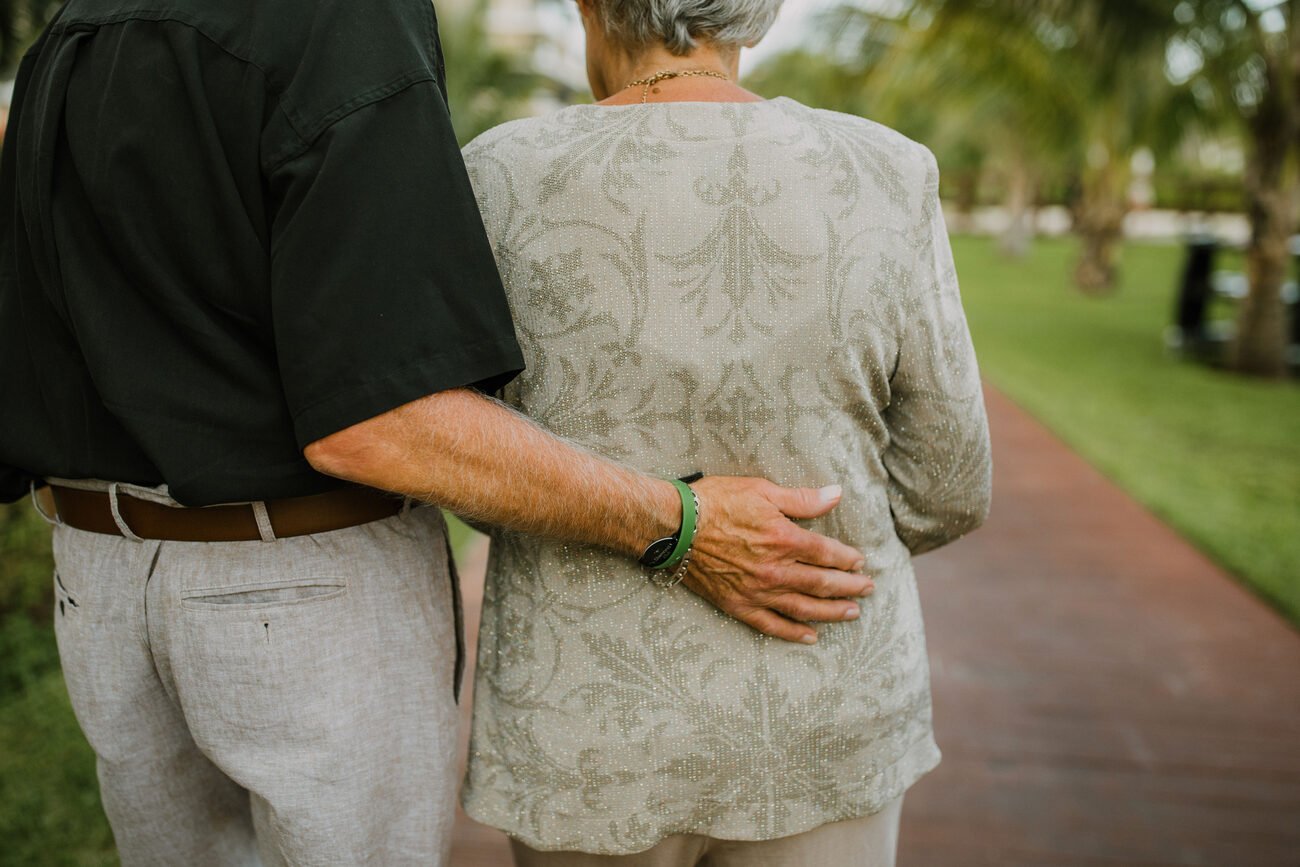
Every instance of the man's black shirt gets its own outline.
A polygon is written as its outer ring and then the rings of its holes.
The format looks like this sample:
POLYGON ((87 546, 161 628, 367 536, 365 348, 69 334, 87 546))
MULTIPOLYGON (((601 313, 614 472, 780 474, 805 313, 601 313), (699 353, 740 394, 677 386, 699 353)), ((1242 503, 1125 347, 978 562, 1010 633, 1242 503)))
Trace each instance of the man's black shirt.
POLYGON ((430 393, 456 386, 497 387, 523 367, 502 287, 449 122, 434 13, 428 0, 71 0, 21 64, 0 169, 0 500, 20 497, 30 479, 49 476, 169 485, 173 497, 189 505, 306 495, 338 484, 313 472, 301 454, 306 444, 430 393))

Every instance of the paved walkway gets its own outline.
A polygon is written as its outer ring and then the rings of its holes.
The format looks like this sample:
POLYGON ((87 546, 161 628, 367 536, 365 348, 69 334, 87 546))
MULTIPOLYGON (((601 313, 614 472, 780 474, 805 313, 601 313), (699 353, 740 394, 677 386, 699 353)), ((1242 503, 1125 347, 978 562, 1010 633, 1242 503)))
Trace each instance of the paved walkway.
MULTIPOLYGON (((996 503, 989 524, 973 537, 917 561, 932 660, 938 738, 946 760, 907 795, 900 858, 901 867, 977 867, 1141 865, 1221 865, 1225 867, 1300 866, 1300 634, 999 394, 987 394, 995 445, 996 503)), ((511 862, 502 836, 461 817, 452 867, 507 867, 511 862)), ((467 580, 470 605, 476 612, 477 580, 467 580)), ((480 551, 467 574, 482 575, 480 551)))

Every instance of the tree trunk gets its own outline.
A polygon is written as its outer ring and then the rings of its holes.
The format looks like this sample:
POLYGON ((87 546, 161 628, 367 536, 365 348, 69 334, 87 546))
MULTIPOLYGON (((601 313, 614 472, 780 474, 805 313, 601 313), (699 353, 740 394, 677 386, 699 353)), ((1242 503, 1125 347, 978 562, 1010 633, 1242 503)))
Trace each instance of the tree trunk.
POLYGON ((999 240, 1000 248, 1006 255, 1017 258, 1024 257, 1029 252, 1036 230, 1034 223, 1034 181, 1023 160, 1018 160, 1007 169, 1007 185, 1005 206, 1008 222, 999 240))
POLYGON ((1248 175, 1249 214, 1253 236, 1246 256, 1250 291, 1239 307, 1236 335, 1229 354, 1229 365, 1236 372, 1279 379, 1287 374, 1288 321, 1281 291, 1291 264, 1289 241, 1295 231, 1296 183, 1286 181, 1287 165, 1291 142, 1289 130, 1264 128, 1269 125, 1257 121, 1248 175))
POLYGON ((1300 0, 1291 0, 1288 39, 1285 49, 1274 54, 1265 53, 1267 90, 1249 124, 1251 146, 1246 179, 1252 236, 1247 256, 1249 291, 1238 312, 1237 332, 1229 352, 1229 365, 1235 372, 1278 379, 1287 375, 1288 322, 1281 292, 1291 262, 1289 239, 1296 232, 1297 180, 1287 168, 1300 142, 1300 20, 1300 0))
POLYGON ((1117 283, 1118 271, 1116 260, 1123 237, 1123 225, 1126 209, 1097 203, 1086 208, 1081 208, 1075 230, 1082 244, 1074 275, 1076 286, 1089 294, 1099 294, 1113 290, 1117 283))
POLYGON ((1129 211, 1128 188, 1131 170, 1125 159, 1114 157, 1104 145, 1096 145, 1089 155, 1089 163, 1081 179, 1080 195, 1074 210, 1074 229, 1081 242, 1081 249, 1074 275, 1076 285, 1085 292, 1097 294, 1115 289, 1118 273, 1116 258, 1123 236, 1123 223, 1129 211))
POLYGON ((979 169, 969 169, 959 173, 956 178, 955 189, 954 207, 955 217, 953 229, 960 234, 970 232, 974 224, 973 215, 978 202, 978 194, 980 175, 979 169))

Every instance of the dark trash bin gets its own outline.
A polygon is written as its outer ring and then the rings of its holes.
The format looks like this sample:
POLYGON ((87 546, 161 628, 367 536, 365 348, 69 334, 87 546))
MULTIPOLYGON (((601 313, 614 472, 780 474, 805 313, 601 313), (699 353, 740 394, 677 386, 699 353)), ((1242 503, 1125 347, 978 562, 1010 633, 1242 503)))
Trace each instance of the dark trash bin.
POLYGON ((1213 296, 1212 278, 1219 242, 1214 236, 1203 233, 1194 233, 1187 237, 1185 262, 1176 299, 1174 315, 1177 343, 1185 351, 1196 353, 1204 348, 1209 338, 1207 331, 1209 305, 1213 296))
POLYGON ((1293 276, 1293 285, 1290 301, 1291 321, 1292 327, 1291 332, 1292 360, 1295 365, 1300 366, 1300 234, 1292 237, 1290 244, 1291 251, 1294 259, 1295 269, 1293 276))

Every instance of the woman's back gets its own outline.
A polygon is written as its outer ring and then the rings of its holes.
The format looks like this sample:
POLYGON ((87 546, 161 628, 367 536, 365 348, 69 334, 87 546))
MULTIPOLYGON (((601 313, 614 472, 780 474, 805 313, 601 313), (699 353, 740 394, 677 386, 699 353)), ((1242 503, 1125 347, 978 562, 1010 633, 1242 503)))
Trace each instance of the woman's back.
POLYGON ((937 174, 928 151, 879 125, 781 100, 753 103, 674 103, 627 107, 583 106, 498 128, 467 148, 466 157, 511 302, 528 368, 504 397, 554 432, 657 475, 761 475, 781 484, 845 487, 842 505, 814 528, 864 551, 878 587, 858 622, 823 627, 815 648, 774 642, 719 614, 683 588, 660 590, 638 567, 608 553, 508 534, 495 537, 482 636, 474 756, 466 799, 471 813, 537 847, 632 853, 673 832, 745 839, 778 837, 875 810, 938 761, 929 721, 928 678, 909 553, 946 542, 982 520, 988 497, 987 440, 979 383, 937 203, 937 174))

